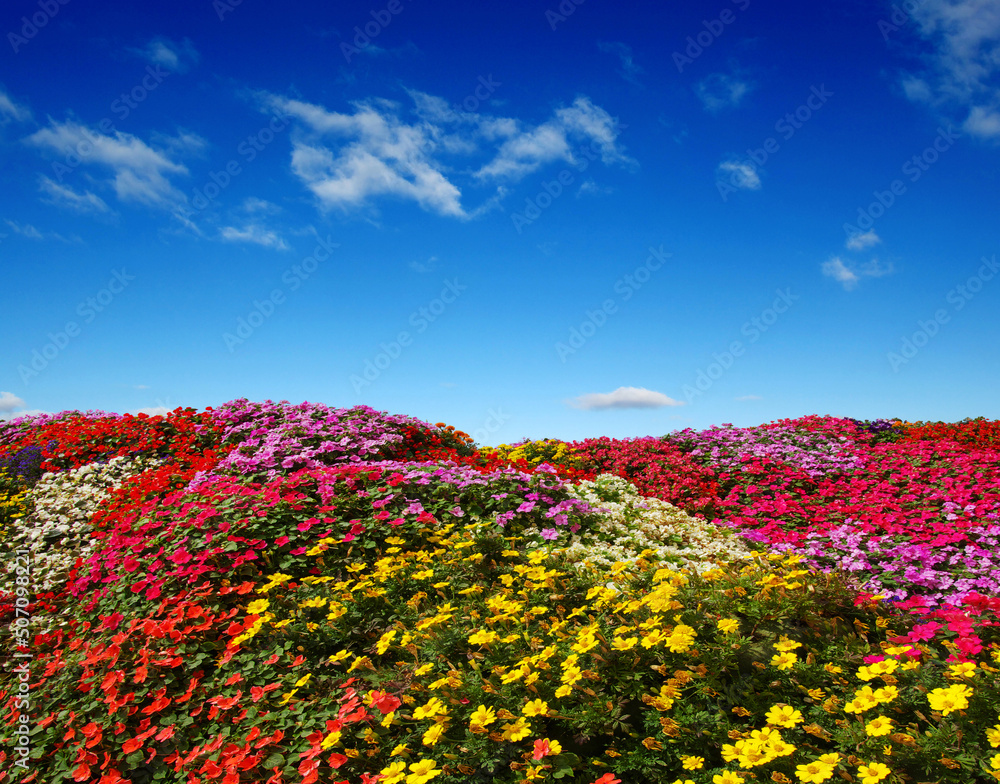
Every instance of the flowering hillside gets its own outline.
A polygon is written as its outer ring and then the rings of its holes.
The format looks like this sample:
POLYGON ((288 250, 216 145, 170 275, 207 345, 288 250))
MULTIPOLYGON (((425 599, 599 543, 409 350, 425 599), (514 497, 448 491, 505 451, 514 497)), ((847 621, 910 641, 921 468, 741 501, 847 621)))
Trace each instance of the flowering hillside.
POLYGON ((373 410, 238 400, 201 412, 181 408, 164 417, 67 412, 0 422, 0 533, 8 555, 0 566, 0 612, 8 632, 0 690, 0 782, 242 784, 513 782, 740 784, 744 782, 960 782, 1000 780, 1000 423, 986 420, 930 424, 806 417, 749 428, 720 427, 639 439, 546 440, 482 449, 455 428, 373 410))

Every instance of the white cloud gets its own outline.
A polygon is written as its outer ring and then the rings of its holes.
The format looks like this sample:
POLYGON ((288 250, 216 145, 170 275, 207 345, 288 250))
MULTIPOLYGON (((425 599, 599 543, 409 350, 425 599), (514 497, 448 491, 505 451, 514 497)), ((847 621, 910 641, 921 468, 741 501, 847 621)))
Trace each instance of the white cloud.
POLYGON ((134 415, 145 414, 150 417, 157 416, 167 416, 172 410, 164 406, 155 406, 151 407, 146 407, 127 412, 134 415))
POLYGON ((30 239, 34 239, 39 240, 43 239, 43 234, 31 224, 20 225, 8 219, 5 222, 7 226, 11 228, 15 233, 30 239))
POLYGON ((882 242, 873 228, 867 232, 854 234, 847 239, 846 243, 846 247, 851 250, 862 250, 882 242))
POLYGON ((387 196, 416 202, 425 211, 467 219, 493 208, 507 193, 503 185, 477 209, 469 211, 462 204, 462 193, 452 172, 470 171, 467 163, 457 166, 440 160, 445 157, 489 154, 488 147, 494 147, 493 158, 475 171, 475 184, 482 185, 485 181, 516 180, 556 160, 575 162, 571 144, 589 142, 604 163, 631 163, 618 146, 618 126, 612 117, 584 97, 577 98, 572 105, 555 110, 551 119, 535 127, 525 127, 516 120, 454 110, 441 98, 411 91, 416 119, 412 123, 403 118, 399 104, 377 99, 354 103, 352 113, 335 112, 318 105, 274 95, 261 95, 262 108, 268 112, 279 111, 298 121, 292 136, 292 171, 326 208, 359 209, 387 196))
POLYGON ((638 76, 644 73, 644 69, 635 62, 632 53, 631 47, 621 42, 599 42, 598 47, 601 52, 613 54, 617 55, 621 65, 621 69, 617 72, 622 78, 631 83, 636 85, 640 85, 638 76))
POLYGON ((425 261, 412 260, 409 264, 410 268, 419 273, 423 274, 432 271, 437 268, 439 260, 437 256, 431 256, 425 261))
POLYGON ((19 408, 23 408, 25 404, 24 400, 8 391, 0 391, 0 412, 9 412, 19 408))
POLYGON ((761 180, 755 168, 748 163, 734 160, 729 160, 718 165, 717 176, 723 176, 726 181, 734 187, 749 190, 759 190, 761 186, 761 180))
POLYGON ((906 74, 901 84, 909 99, 941 106, 958 106, 968 114, 964 126, 968 132, 984 137, 1000 138, 1000 119, 994 119, 1000 103, 1000 89, 997 78, 1000 73, 1000 4, 993 0, 921 0, 910 12, 918 27, 919 34, 930 46, 922 55, 926 67, 919 75, 906 74))
POLYGON ((737 107, 743 99, 753 88, 753 83, 734 75, 715 73, 704 78, 695 85, 695 91, 707 112, 716 113, 724 109, 737 107))
POLYGON ((160 36, 153 39, 141 49, 131 49, 130 51, 151 63, 162 67, 173 72, 180 73, 186 72, 198 63, 200 56, 191 41, 186 38, 180 42, 176 42, 164 37, 160 36))
POLYGON ((103 199, 90 191, 85 191, 81 194, 69 187, 56 182, 42 174, 39 184, 39 189, 47 196, 46 203, 70 209, 81 213, 100 214, 109 214, 113 212, 103 199))
POLYGON ((588 179, 581 184, 576 194, 577 197, 590 194, 597 195, 604 195, 612 193, 614 189, 609 187, 604 187, 600 186, 592 179, 588 179))
POLYGON ((591 393, 585 394, 568 402, 572 407, 587 410, 615 408, 654 408, 668 406, 682 406, 684 402, 675 400, 661 393, 643 388, 629 387, 621 387, 610 393, 591 393))
POLYGON ((277 233, 258 224, 251 223, 241 228, 230 226, 225 227, 220 231, 220 235, 223 240, 233 242, 245 242, 259 245, 279 250, 289 250, 289 246, 277 233))
POLYGON ((249 213, 275 214, 281 211, 280 207, 266 200, 255 197, 247 197, 241 205, 242 210, 249 213))
POLYGON ((1000 138, 1000 113, 995 109, 978 106, 973 106, 962 127, 971 135, 987 138, 1000 138))
POLYGON ((572 164, 579 159, 574 155, 571 142, 581 144, 588 143, 599 150, 603 163, 634 165, 634 161, 624 154, 618 144, 618 122, 603 109, 592 104, 588 97, 576 98, 571 106, 556 110, 554 118, 532 129, 518 133, 504 142, 495 158, 477 172, 477 177, 517 180, 535 171, 545 164, 559 160, 572 164))
MULTIPOLYGON (((109 168, 112 176, 108 183, 121 201, 137 203, 160 209, 174 210, 186 201, 186 197, 171 183, 170 176, 188 175, 187 167, 171 158, 168 151, 154 148, 135 136, 116 131, 113 136, 101 134, 73 121, 59 122, 50 120, 50 125, 30 135, 26 142, 61 154, 71 150, 79 152, 84 165, 109 168)), ((181 140, 186 148, 191 146, 181 140)))
POLYGON ((31 119, 31 113, 28 108, 16 103, 4 90, 0 89, 0 124, 5 124, 12 120, 18 122, 24 122, 31 119))
POLYGON ((822 274, 833 279, 842 284, 845 290, 853 290, 863 277, 881 277, 893 273, 893 266, 889 264, 883 264, 876 258, 861 266, 848 265, 839 257, 834 257, 820 265, 822 274))
POLYGON ((739 396, 734 398, 734 400, 739 401, 754 401, 764 399, 760 396, 756 395, 745 395, 743 396, 739 396))

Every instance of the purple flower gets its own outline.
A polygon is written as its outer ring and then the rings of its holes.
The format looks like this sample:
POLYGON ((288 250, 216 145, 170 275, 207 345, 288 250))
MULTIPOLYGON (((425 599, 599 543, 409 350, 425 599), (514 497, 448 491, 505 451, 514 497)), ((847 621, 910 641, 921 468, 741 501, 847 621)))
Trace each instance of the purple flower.
POLYGON ((556 529, 550 528, 546 528, 541 531, 541 535, 543 539, 551 541, 558 538, 558 533, 556 529))

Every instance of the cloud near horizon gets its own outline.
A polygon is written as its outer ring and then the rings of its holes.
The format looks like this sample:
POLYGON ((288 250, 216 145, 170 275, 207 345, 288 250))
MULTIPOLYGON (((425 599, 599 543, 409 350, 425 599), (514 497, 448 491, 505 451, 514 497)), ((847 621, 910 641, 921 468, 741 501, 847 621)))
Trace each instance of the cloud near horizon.
POLYGON ((629 387, 622 386, 610 393, 590 393, 582 395, 568 402, 571 407, 586 410, 656 408, 670 406, 683 406, 685 402, 675 400, 662 393, 643 388, 629 387))

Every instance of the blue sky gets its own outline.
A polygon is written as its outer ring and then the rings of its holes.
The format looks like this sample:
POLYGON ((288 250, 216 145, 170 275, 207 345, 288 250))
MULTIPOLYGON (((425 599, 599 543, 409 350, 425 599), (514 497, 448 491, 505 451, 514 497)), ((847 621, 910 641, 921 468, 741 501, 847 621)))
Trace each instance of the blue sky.
POLYGON ((1000 416, 1000 229, 1000 5, 982 0, 810 3, 715 0, 671 8, 655 2, 301 2, 282 7, 257 0, 153 4, 11 0, 0 15, 0 276, 0 417, 75 408, 128 412, 211 406, 239 397, 369 406, 452 424, 491 444, 527 437, 637 436, 726 423, 749 425, 806 414, 939 420, 1000 416))

